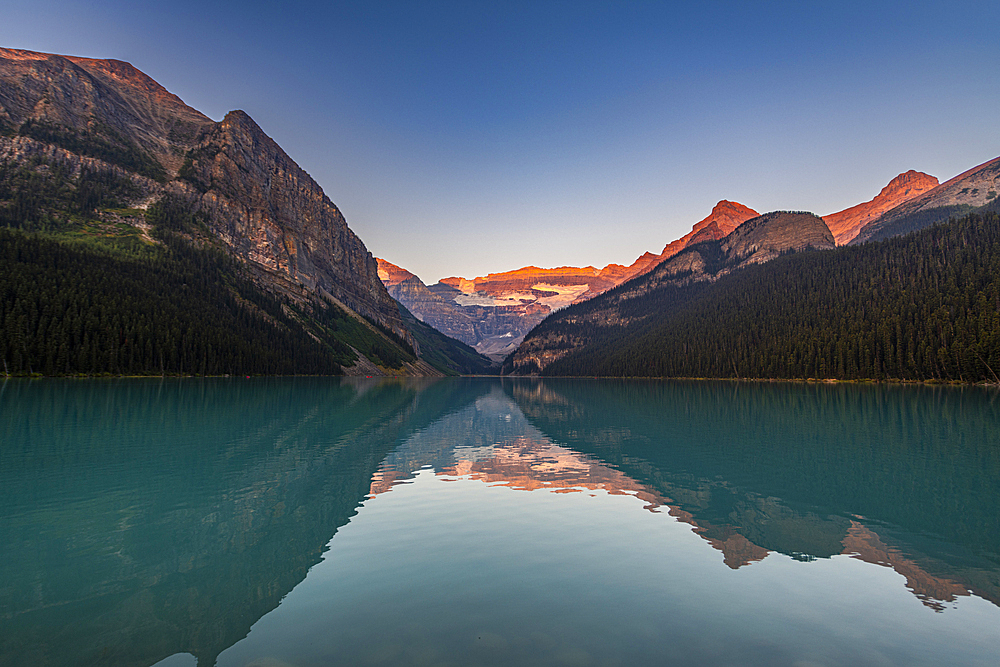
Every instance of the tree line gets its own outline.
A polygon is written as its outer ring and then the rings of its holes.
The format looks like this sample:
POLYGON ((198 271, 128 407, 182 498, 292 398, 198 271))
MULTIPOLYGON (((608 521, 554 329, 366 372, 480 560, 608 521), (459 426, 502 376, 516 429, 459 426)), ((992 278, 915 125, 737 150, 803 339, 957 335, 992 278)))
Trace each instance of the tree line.
MULTIPOLYGON (((335 305, 322 302, 296 303, 258 287, 243 265, 212 245, 198 246, 186 235, 199 223, 182 203, 169 199, 152 206, 146 214, 159 245, 151 246, 134 239, 73 239, 53 233, 25 231, 33 225, 0 227, 0 356, 4 375, 283 374, 339 374, 358 359, 352 346, 380 365, 395 368, 415 359, 412 351, 376 334, 335 305)), ((50 214, 54 200, 45 201, 50 214)))
POLYGON ((1000 215, 989 211, 970 215, 905 236, 854 247, 795 253, 727 275, 716 282, 681 287, 667 286, 617 304, 623 316, 640 320, 627 327, 598 326, 579 316, 608 305, 600 298, 571 307, 543 321, 530 336, 553 332, 588 339, 589 344, 544 368, 545 375, 747 378, 1000 382, 1000 215))

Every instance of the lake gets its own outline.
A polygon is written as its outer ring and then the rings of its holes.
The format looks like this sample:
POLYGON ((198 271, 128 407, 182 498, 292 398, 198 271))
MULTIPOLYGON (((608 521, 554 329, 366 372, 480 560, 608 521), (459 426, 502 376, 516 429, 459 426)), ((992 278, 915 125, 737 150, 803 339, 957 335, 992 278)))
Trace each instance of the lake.
POLYGON ((0 385, 0 665, 57 665, 273 667, 332 665, 996 665, 1000 649, 1000 392, 994 388, 825 385, 777 383, 491 379, 354 380, 334 378, 158 379, 10 380, 0 385))

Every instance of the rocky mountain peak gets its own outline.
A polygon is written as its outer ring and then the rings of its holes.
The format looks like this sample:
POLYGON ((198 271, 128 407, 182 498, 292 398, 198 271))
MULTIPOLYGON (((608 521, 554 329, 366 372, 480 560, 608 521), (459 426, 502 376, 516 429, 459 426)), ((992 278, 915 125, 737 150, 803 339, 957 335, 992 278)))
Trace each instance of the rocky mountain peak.
POLYGON ((936 186, 940 183, 936 177, 912 169, 896 176, 884 187, 876 197, 874 201, 881 199, 904 197, 909 198, 936 186))
POLYGON ((142 194, 131 205, 144 206, 167 197, 176 199, 205 221, 207 227, 233 256, 247 263, 265 287, 300 300, 320 296, 368 319, 406 341, 414 343, 397 306, 379 280, 377 263, 319 185, 302 169, 244 111, 232 111, 220 122, 211 121, 130 63, 0 48, 0 159, 22 164, 37 157, 63 162, 73 170, 113 171, 118 177, 133 180, 142 194))
POLYGON ((108 83, 115 82, 119 88, 127 89, 133 93, 142 93, 156 100, 158 104, 172 106, 175 110, 180 109, 185 113, 205 121, 209 121, 208 117, 187 106, 178 96, 170 92, 153 79, 127 62, 111 59, 92 59, 66 55, 66 59, 74 63, 108 83))
POLYGON ((667 244, 660 254, 645 253, 626 269, 620 282, 626 281, 650 271, 663 262, 676 255, 689 246, 711 239, 718 240, 729 234, 745 221, 760 215, 758 212, 738 202, 721 199, 713 208, 710 214, 693 225, 691 232, 680 238, 667 244))
POLYGON ((1000 188, 1000 158, 996 158, 962 173, 938 185, 917 192, 901 203, 874 217, 863 225, 858 232, 850 241, 852 245, 914 231, 945 220, 954 215, 995 202, 1000 188))
POLYGON ((601 329, 626 327, 649 316, 637 313, 627 303, 667 286, 681 287, 697 282, 712 282, 750 265, 769 261, 791 251, 830 249, 835 247, 833 236, 823 219, 811 213, 778 211, 750 218, 721 239, 713 237, 719 233, 719 222, 709 219, 686 237, 694 242, 615 291, 596 296, 590 303, 593 307, 566 316, 571 323, 570 328, 563 328, 558 314, 547 322, 556 324, 525 339, 509 362, 515 373, 531 373, 543 370, 552 363, 589 344, 590 336, 601 329))
POLYGON ((29 121, 37 125, 51 138, 53 132, 68 136, 66 132, 89 133, 121 155, 130 154, 133 161, 155 161, 159 166, 146 169, 146 175, 154 175, 162 168, 174 174, 181 166, 184 152, 202 129, 212 124, 211 119, 191 108, 152 79, 131 65, 122 61, 93 59, 0 48, 0 124, 16 131, 29 121))
POLYGON ((862 228, 888 211, 938 186, 938 178, 912 169, 895 177, 870 201, 856 205, 842 211, 822 217, 831 230, 838 245, 844 245, 856 237, 862 228))
POLYGON ((694 225, 693 231, 698 231, 704 227, 714 223, 725 236, 731 232, 744 222, 759 215, 757 211, 738 202, 726 200, 720 200, 713 208, 709 216, 694 225))

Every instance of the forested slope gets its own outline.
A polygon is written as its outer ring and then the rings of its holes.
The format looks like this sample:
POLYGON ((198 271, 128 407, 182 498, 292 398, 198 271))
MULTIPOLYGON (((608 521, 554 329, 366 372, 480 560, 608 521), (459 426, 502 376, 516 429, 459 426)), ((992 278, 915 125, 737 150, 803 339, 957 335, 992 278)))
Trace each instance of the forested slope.
POLYGON ((398 368, 417 359, 409 345, 386 330, 379 334, 332 303, 316 298, 296 300, 260 288, 247 267, 199 237, 199 221, 176 202, 164 201, 146 210, 103 209, 99 214, 76 203, 89 188, 93 194, 87 204, 114 204, 113 187, 79 180, 56 183, 46 178, 32 188, 23 183, 10 194, 12 203, 1 208, 0 247, 0 347, 4 375, 123 374, 338 374, 356 362, 358 351, 385 368, 398 368), (152 236, 141 236, 137 219, 150 228, 152 236), (129 219, 133 224, 107 222, 109 216, 129 219))
POLYGON ((616 291, 556 313, 538 326, 526 339, 556 333, 563 338, 590 341, 582 348, 545 367, 544 375, 575 375, 661 377, 882 379, 999 382, 1000 360, 1000 214, 989 212, 971 215, 909 235, 875 243, 829 251, 792 253, 763 265, 749 267, 712 283, 682 287, 666 286, 618 305, 627 327, 593 326, 585 314, 600 311, 603 301, 616 291))

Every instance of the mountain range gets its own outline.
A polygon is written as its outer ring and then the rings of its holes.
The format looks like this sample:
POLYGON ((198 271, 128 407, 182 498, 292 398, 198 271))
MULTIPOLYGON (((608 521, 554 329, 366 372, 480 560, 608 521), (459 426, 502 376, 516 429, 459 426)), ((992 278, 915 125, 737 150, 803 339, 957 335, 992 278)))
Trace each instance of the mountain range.
POLYGON ((692 247, 641 277, 586 302, 571 306, 542 321, 504 363, 504 373, 630 377, 932 381, 1000 383, 1000 214, 982 208, 963 217, 885 241, 833 249, 831 233, 819 218, 807 213, 771 213, 744 224, 752 228, 739 239, 742 227, 725 239, 692 247), (813 231, 786 236, 788 228, 813 231))
MULTIPOLYGON (((990 239, 991 214, 999 209, 1000 157, 943 182, 912 169, 891 180, 874 199, 822 217, 806 212, 774 211, 763 215, 741 203, 722 200, 685 235, 628 263, 594 267, 522 268, 473 278, 449 277, 429 286, 404 268, 372 256, 322 189, 243 111, 233 111, 216 123, 128 63, 0 48, 0 250, 6 266, 0 281, 0 349, 6 374, 199 374, 300 373, 398 374, 489 373, 503 360, 505 373, 592 372, 596 356, 633 345, 679 312, 745 288, 751 278, 780 293, 774 275, 792 265, 813 272, 812 260, 786 259, 857 246, 918 231, 960 216, 962 233, 990 239)), ((956 336, 934 342, 899 334, 918 347, 903 375, 963 379, 1000 365, 996 349, 964 343, 960 355, 978 355, 983 361, 930 361, 934 348, 949 356, 956 336)), ((855 280, 890 295, 895 281, 925 287, 927 265, 944 281, 952 268, 934 257, 891 278, 876 264, 867 264, 883 283, 855 280)), ((794 274, 787 289, 806 301, 825 289, 843 297, 825 306, 836 309, 857 295, 814 272, 808 297, 794 274)), ((969 242, 934 231, 907 246, 914 257, 930 257, 933 238, 964 258, 969 242)), ((888 366, 841 359, 838 367, 889 373, 888 366)), ((974 292, 990 303, 989 285, 957 285, 963 299, 974 292)), ((944 319, 952 332, 975 328, 956 321, 954 302, 944 319)), ((707 366, 711 376, 746 374, 737 368, 707 366)), ((969 270, 979 276, 991 259, 985 256, 969 270)), ((873 328, 895 315, 883 313, 869 318, 873 328)), ((728 336, 706 324, 699 335, 728 336)), ((760 327, 770 312, 760 311, 751 327, 760 327)), ((896 250, 885 250, 884 261, 900 261, 896 250)), ((787 368, 818 370, 818 366, 795 362, 787 368)), ((827 365, 819 376, 838 376, 827 365)), ((641 361, 648 345, 632 352, 641 361)), ((680 350, 697 342, 687 335, 680 350)))
POLYGON ((997 210, 998 201, 997 196, 1000 191, 1000 158, 996 158, 960 174, 901 203, 861 228, 851 243, 856 244, 885 239, 921 229, 949 218, 979 209, 997 210))
POLYGON ((587 300, 648 271, 688 246, 709 239, 718 239, 733 231, 741 223, 756 216, 757 212, 741 204, 723 200, 716 205, 708 216, 694 225, 690 233, 668 244, 660 254, 645 253, 629 265, 610 264, 600 269, 593 267, 561 267, 546 269, 532 266, 470 279, 459 277, 444 278, 430 287, 410 272, 379 257, 379 274, 390 294, 420 319, 450 336, 469 344, 486 356, 501 361, 518 347, 528 332, 550 314, 569 305, 587 300))
MULTIPOLYGON (((742 224, 761 215, 742 203, 722 200, 684 236, 667 244, 660 253, 647 252, 628 265, 610 264, 601 269, 593 267, 563 267, 544 269, 532 266, 470 279, 459 277, 446 278, 433 285, 425 285, 418 277, 385 259, 379 258, 380 276, 392 296, 405 306, 418 318, 443 332, 476 348, 479 352, 499 361, 518 349, 527 333, 552 313, 567 306, 585 301, 648 273, 688 248, 707 241, 719 241, 732 233, 742 224)), ((990 195, 996 188, 985 180, 992 172, 984 167, 1000 167, 999 159, 940 185, 934 176, 912 170, 900 174, 889 182, 874 199, 822 217, 836 245, 862 242, 878 229, 898 218, 912 219, 911 210, 902 206, 910 201, 922 211, 928 210, 926 225, 938 222, 957 212, 970 211, 991 201, 990 195), (965 183, 973 176, 977 179, 974 183, 965 183), (962 187, 954 187, 954 182, 963 182, 962 187)), ((788 238, 788 250, 795 246, 794 238, 788 238)))
POLYGON ((676 255, 650 263, 654 268, 588 301, 557 312, 535 327, 505 362, 503 372, 527 374, 713 377, 972 380, 1000 382, 994 369, 1000 368, 1000 273, 996 243, 1000 157, 939 184, 934 177, 913 170, 896 176, 873 200, 821 218, 809 213, 774 212, 739 223, 727 236, 690 240, 676 255), (894 238, 916 232, 905 241, 819 257, 809 252, 894 238), (800 255, 750 273, 743 270, 787 255, 800 255))

